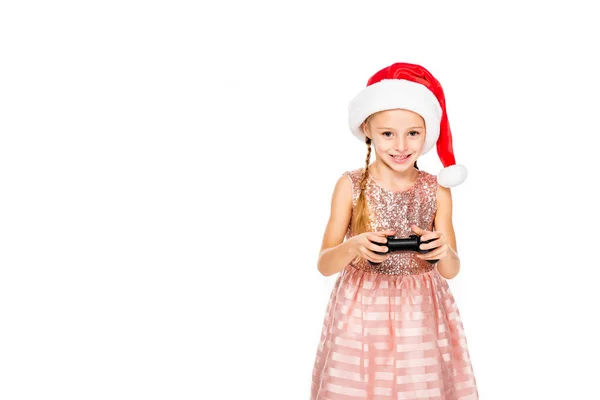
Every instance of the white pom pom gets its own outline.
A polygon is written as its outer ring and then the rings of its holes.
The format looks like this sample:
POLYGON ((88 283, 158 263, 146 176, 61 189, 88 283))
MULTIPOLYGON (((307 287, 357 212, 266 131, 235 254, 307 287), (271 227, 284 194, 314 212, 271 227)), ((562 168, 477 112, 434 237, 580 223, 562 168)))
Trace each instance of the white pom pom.
POLYGON ((467 169, 462 165, 456 164, 442 169, 438 174, 438 183, 442 186, 450 188, 451 187, 457 186, 464 182, 467 176, 467 169))

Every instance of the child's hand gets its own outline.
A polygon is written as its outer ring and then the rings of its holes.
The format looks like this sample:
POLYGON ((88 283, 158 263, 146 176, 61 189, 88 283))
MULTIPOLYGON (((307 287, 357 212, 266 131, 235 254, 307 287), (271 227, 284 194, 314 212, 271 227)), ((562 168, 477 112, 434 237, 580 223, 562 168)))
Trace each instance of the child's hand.
POLYGON ((448 247, 446 238, 443 232, 437 231, 427 231, 414 224, 411 227, 414 232, 421 237, 421 241, 425 241, 433 239, 437 239, 429 243, 420 244, 420 249, 426 250, 436 248, 428 253, 421 254, 417 254, 417 257, 426 260, 440 260, 448 255, 448 247))
POLYGON ((383 252, 388 252, 388 247, 384 244, 388 242, 386 237, 395 235, 396 231, 392 230, 376 232, 366 232, 352 237, 354 249, 357 255, 369 261, 376 263, 381 263, 389 257, 389 254, 381 255, 374 253, 374 251, 383 252), (384 245, 378 245, 371 242, 376 242, 384 245))

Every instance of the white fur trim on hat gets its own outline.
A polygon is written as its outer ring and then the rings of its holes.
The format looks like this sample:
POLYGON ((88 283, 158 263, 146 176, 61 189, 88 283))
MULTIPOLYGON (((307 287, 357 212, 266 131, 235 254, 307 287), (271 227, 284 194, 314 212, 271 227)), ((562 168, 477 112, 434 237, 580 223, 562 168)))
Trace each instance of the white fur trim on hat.
POLYGON ((411 81, 400 79, 384 79, 363 89, 349 104, 349 127, 353 134, 364 143, 366 137, 360 126, 367 117, 376 112, 393 109, 404 109, 415 112, 424 119, 426 127, 426 136, 424 146, 421 154, 425 154, 434 147, 439 136, 442 113, 442 109, 435 95, 424 85, 411 81))
POLYGON ((447 187, 452 187, 457 186, 464 182, 467 176, 467 170, 465 166, 458 164, 454 165, 441 169, 437 176, 438 183, 442 186, 447 187))

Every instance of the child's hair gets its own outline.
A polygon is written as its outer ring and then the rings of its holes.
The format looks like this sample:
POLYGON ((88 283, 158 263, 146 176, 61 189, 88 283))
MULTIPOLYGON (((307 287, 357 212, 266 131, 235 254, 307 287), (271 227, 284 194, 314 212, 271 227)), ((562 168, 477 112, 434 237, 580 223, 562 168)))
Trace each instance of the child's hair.
MULTIPOLYGON (((367 146, 367 156, 366 156, 364 172, 360 184, 360 192, 357 200, 355 213, 353 213, 351 225, 353 235, 357 235, 366 232, 372 231, 371 221, 370 221, 367 201, 365 193, 366 184, 368 177, 368 169, 371 153, 371 139, 365 136, 365 142, 367 146)), ((363 128, 367 126, 372 114, 363 123, 363 128)), ((418 169, 417 163, 415 160, 414 167, 418 169)))

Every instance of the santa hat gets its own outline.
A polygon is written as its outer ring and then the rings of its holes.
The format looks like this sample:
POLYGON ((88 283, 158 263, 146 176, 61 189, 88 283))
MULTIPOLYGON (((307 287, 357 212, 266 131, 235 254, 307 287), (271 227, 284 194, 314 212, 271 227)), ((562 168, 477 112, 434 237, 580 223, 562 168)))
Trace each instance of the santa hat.
POLYGON ((404 109, 415 112, 424 119, 426 130, 426 136, 423 150, 421 154, 426 154, 436 143, 438 155, 444 167, 438 174, 438 183, 445 187, 459 186, 467 177, 467 169, 462 165, 457 165, 453 152, 451 132, 447 116, 444 92, 439 82, 430 72, 420 65, 405 63, 396 63, 379 71, 369 79, 367 86, 349 104, 349 125, 353 134, 365 143, 365 135, 360 126, 367 117, 376 112, 393 109, 404 109))

